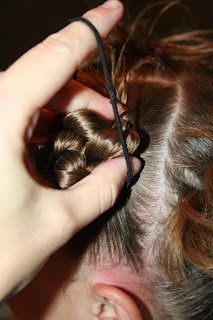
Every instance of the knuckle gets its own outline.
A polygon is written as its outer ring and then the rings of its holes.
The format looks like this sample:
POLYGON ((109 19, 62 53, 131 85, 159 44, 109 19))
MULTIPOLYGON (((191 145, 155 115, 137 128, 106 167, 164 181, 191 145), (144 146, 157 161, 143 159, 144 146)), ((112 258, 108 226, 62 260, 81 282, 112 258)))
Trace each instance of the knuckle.
POLYGON ((59 33, 55 33, 47 37, 41 44, 41 45, 44 49, 49 51, 50 50, 55 52, 61 55, 66 56, 70 55, 72 50, 71 43, 70 39, 62 32, 57 32, 59 33))
POLYGON ((97 10, 92 9, 88 11, 84 16, 84 17, 93 23, 99 19, 100 15, 99 11, 98 13, 97 10))
POLYGON ((110 203, 110 207, 112 207, 114 205, 117 198, 118 192, 118 186, 112 183, 110 185, 110 199, 111 199, 110 203))
POLYGON ((118 186, 115 184, 111 182, 108 182, 102 189, 100 193, 100 210, 102 213, 109 209, 110 208, 115 204, 119 190, 118 186))
MULTIPOLYGON (((76 215, 71 215, 70 212, 66 206, 55 199, 51 205, 48 211, 49 212, 50 210, 51 214, 51 220, 49 215, 45 209, 44 215, 48 221, 49 230, 51 230, 51 238, 57 239, 58 243, 61 241, 61 242, 60 246, 64 244, 65 241, 67 241, 73 236, 75 227, 78 225, 77 217, 74 216, 76 215)), ((47 225, 46 223, 43 225, 47 225)))

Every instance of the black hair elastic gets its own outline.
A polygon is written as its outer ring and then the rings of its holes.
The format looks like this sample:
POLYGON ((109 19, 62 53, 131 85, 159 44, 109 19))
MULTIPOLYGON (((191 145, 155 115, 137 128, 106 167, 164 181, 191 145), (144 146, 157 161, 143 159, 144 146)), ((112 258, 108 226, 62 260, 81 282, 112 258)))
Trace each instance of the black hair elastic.
POLYGON ((117 101, 110 74, 104 49, 102 41, 100 36, 97 30, 91 22, 86 19, 82 17, 74 18, 71 22, 80 21, 86 24, 93 32, 96 38, 99 50, 102 63, 107 82, 107 85, 109 94, 115 117, 121 142, 124 155, 128 171, 127 176, 127 186, 128 188, 131 184, 131 183, 133 176, 132 166, 131 165, 127 147, 125 138, 122 129, 122 127, 117 107, 117 101))

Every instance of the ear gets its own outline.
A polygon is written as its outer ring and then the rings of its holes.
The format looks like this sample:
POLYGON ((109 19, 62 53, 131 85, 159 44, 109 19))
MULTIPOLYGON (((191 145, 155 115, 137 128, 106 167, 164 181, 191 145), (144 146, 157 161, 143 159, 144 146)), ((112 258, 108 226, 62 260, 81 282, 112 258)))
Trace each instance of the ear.
POLYGON ((140 311, 138 307, 134 301, 130 296, 129 294, 125 292, 120 288, 115 287, 113 286, 102 284, 96 284, 93 289, 96 296, 104 298, 104 304, 108 307, 106 312, 105 313, 105 308, 102 308, 102 311, 100 315, 99 313, 99 319, 114 320, 143 320, 143 318, 140 311), (112 310, 109 313, 109 305, 112 310), (109 315, 110 313, 110 317, 109 319, 109 315))

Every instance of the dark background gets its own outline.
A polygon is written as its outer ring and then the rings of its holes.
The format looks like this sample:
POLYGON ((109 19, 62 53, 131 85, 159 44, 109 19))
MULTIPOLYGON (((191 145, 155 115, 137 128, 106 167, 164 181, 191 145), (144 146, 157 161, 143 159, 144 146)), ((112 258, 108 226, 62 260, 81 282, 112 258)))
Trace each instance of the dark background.
MULTIPOLYGON (((103 1, 97 0, 0 0, 0 69, 4 70, 23 53, 50 34, 57 31, 64 26, 67 25, 70 19, 82 15, 85 11, 103 3, 103 1)), ((189 19, 190 20, 190 24, 198 28, 213 28, 213 0, 185 0, 184 3, 191 9, 192 13, 189 19)), ((130 21, 147 3, 153 2, 153 0, 123 0, 126 10, 125 17, 126 21, 130 21)))
MULTIPOLYGON (((0 0, 0 70, 4 70, 21 55, 33 46, 42 40, 50 34, 57 31, 68 23, 70 19, 82 15, 85 11, 103 3, 104 0, 30 0, 0 0)), ((190 20, 186 22, 193 28, 213 28, 213 0, 182 0, 191 10, 192 14, 186 19, 190 20)), ((144 8, 146 4, 154 2, 152 0, 122 0, 126 8, 125 21, 130 21, 144 8)), ((5 317, 1 315, 0 309, 0 319, 11 319, 6 311, 5 317)), ((177 15, 181 20, 180 15, 177 15)))

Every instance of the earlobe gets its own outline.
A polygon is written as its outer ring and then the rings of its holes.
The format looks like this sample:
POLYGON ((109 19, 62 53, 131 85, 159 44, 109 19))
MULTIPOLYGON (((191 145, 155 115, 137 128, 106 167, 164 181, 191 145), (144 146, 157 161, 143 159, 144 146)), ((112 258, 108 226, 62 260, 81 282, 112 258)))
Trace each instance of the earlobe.
MULTIPOLYGON (((125 292, 121 289, 116 287, 104 284, 96 284, 94 287, 94 292, 97 296, 102 297, 113 303, 114 312, 115 316, 115 320, 143 320, 143 318, 140 311, 138 307, 134 301, 130 296, 130 295, 125 292)), ((102 319, 104 319, 103 316, 102 319)))

